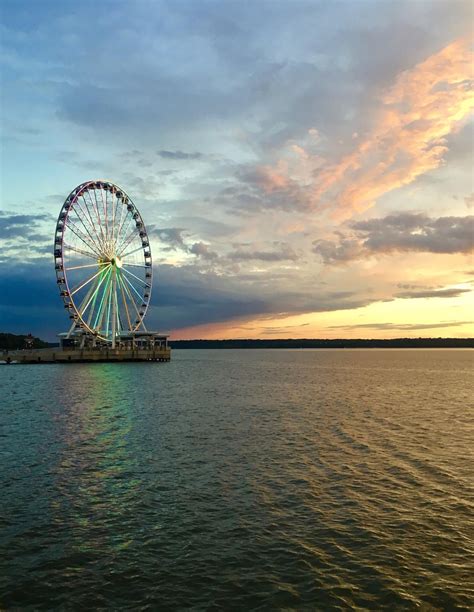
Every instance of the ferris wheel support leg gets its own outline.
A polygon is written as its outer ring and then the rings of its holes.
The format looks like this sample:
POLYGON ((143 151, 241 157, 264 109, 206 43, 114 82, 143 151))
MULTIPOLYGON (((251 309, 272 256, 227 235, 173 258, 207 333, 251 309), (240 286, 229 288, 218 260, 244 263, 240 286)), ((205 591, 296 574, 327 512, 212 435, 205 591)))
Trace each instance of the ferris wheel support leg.
MULTIPOLYGON (((97 282, 93 282, 95 283, 91 286, 86 295, 82 301, 79 308, 80 312, 83 313, 84 306, 88 301, 94 290, 97 282)), ((70 328, 66 337, 69 339, 72 333, 76 326, 76 321, 73 321, 73 322, 70 328)))
POLYGON ((74 321, 71 326, 67 334, 66 338, 69 339, 76 325, 76 322, 74 321))
POLYGON ((112 281, 113 286, 112 289, 112 349, 115 349, 116 345, 116 318, 117 320, 116 311, 116 299, 117 283, 116 272, 115 267, 112 272, 113 276, 112 281))

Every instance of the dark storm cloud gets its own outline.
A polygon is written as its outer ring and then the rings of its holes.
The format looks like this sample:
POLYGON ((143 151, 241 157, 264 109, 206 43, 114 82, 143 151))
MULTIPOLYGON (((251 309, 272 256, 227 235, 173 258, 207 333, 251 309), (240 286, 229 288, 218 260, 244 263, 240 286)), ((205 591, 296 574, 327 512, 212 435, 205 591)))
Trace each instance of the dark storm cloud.
POLYGON ((156 153, 161 157, 166 159, 177 160, 195 160, 203 158, 203 154, 198 152, 191 153, 187 153, 178 150, 176 151, 161 150, 156 153))
POLYGON ((66 330, 70 324, 59 295, 54 269, 51 263, 51 257, 34 260, 26 264, 19 258, 13 267, 11 259, 0 263, 0 316, 2 331, 7 330, 18 333, 26 333, 31 332, 53 341, 57 333, 66 330))
MULTIPOLYGON (((308 312, 321 312, 339 310, 348 310, 365 306, 379 299, 375 296, 360 294, 349 291, 328 291, 322 287, 309 284, 307 290, 302 290, 297 282, 289 287, 288 281, 293 275, 282 276, 278 271, 274 276, 270 271, 263 277, 259 275, 228 276, 196 265, 174 266, 165 264, 156 266, 154 278, 157 287, 152 293, 152 306, 147 317, 147 326, 166 330, 251 317, 275 317, 308 312)), ((9 261, 0 266, 0 310, 2 321, 10 329, 20 331, 31 331, 53 339, 56 333, 67 329, 69 321, 58 294, 53 266, 48 258, 27 265, 19 261, 14 268, 9 261), (24 299, 24 289, 28 285, 28 300, 24 299)))
POLYGON ((46 214, 41 214, 33 215, 9 213, 0 211, 0 239, 9 239, 17 237, 28 238, 32 238, 38 240, 44 240, 44 236, 38 236, 38 225, 43 221, 53 221, 53 216, 46 214))
POLYGON ((359 295, 352 292, 329 292, 317 287, 309 287, 307 291, 290 288, 282 282, 278 274, 274 277, 268 272, 263 280, 260 276, 249 277, 245 281, 239 275, 227 276, 208 270, 197 270, 194 265, 182 266, 161 265, 156 268, 156 279, 159 284, 155 305, 150 316, 155 323, 163 328, 176 328, 216 322, 228 321, 238 318, 268 316, 283 316, 291 313, 318 312, 357 308, 368 304, 376 300, 373 296, 359 295))
POLYGON ((379 253, 402 252, 426 252, 447 254, 462 253, 469 253, 473 248, 474 216, 456 217, 455 216, 431 218, 424 214, 406 213, 401 213, 381 218, 353 223, 348 226, 353 231, 348 234, 338 232, 336 241, 324 240, 318 240, 313 243, 315 253, 321 256, 325 263, 345 262, 379 253))

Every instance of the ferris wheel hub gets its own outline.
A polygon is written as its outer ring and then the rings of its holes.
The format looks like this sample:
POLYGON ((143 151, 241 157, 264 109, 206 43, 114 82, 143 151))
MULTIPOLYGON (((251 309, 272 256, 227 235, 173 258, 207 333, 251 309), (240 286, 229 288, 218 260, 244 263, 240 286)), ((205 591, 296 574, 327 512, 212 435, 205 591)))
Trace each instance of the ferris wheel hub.
POLYGON ((110 261, 111 264, 118 268, 122 268, 122 261, 118 256, 114 256, 110 261))

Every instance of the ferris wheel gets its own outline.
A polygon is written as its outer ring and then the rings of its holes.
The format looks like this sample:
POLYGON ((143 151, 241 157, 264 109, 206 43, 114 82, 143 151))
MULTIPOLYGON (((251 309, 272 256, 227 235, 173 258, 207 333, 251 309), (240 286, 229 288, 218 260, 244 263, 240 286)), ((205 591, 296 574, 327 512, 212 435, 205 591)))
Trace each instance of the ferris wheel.
POLYGON ((143 321, 150 302, 152 283, 152 260, 148 236, 142 217, 132 201, 122 189, 106 180, 87 181, 75 188, 66 199, 59 215, 56 227, 54 252, 57 283, 66 309, 72 322, 70 333, 74 330, 81 330, 115 347, 120 338, 140 329, 146 330, 143 321))

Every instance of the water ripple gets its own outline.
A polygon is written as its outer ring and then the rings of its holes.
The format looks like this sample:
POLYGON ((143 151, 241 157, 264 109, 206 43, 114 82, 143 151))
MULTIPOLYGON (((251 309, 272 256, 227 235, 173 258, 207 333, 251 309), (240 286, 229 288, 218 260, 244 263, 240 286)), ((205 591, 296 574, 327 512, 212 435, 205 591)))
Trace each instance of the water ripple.
POLYGON ((170 364, 105 364, 65 366, 15 366, 0 368, 3 403, 0 413, 0 456, 2 471, 0 562, 0 608, 7 610, 159 610, 262 610, 285 609, 312 610, 469 610, 474 608, 474 525, 472 371, 472 352, 459 350, 240 351, 176 351, 170 364))

